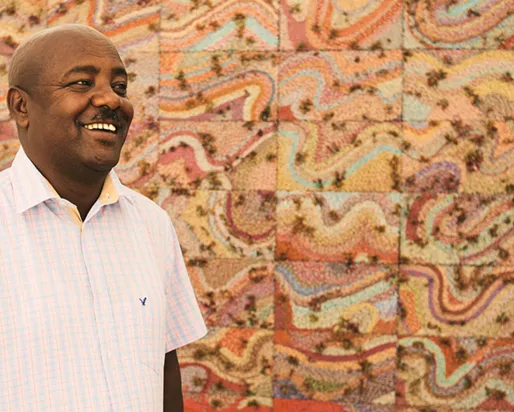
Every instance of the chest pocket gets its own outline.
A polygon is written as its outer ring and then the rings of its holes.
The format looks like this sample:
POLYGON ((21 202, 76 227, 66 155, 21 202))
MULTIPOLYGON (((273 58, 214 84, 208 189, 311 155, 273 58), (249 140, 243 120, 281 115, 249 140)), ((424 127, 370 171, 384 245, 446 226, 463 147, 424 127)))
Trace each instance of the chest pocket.
POLYGON ((165 336, 164 332, 165 328, 165 295, 158 292, 145 292, 142 290, 137 293, 137 298, 132 297, 130 304, 130 309, 126 315, 128 318, 129 334, 131 337, 133 353, 135 360, 142 363, 153 370, 157 374, 162 375, 164 364, 165 336))
POLYGON ((109 256, 103 254, 100 266, 104 271, 104 278, 113 304, 114 326, 118 329, 121 346, 119 351, 130 352, 129 356, 137 366, 142 363, 159 375, 163 375, 165 342, 165 324, 166 320, 163 273, 163 259, 157 231, 151 232, 151 222, 147 222, 147 217, 136 213, 132 213, 130 208, 123 209, 118 213, 114 214, 121 206, 112 206, 107 206, 96 217, 90 233, 93 239, 101 238, 105 243, 104 247, 116 252, 109 256), (103 232, 96 233, 96 228, 116 221, 116 229, 108 235, 103 232))

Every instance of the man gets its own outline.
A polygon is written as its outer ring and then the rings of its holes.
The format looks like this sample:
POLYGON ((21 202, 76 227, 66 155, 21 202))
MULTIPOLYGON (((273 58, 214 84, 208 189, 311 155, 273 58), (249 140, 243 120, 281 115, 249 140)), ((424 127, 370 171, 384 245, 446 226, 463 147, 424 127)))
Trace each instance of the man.
POLYGON ((0 174, 0 411, 132 411, 183 410, 179 368, 175 349, 205 336, 206 329, 190 282, 172 223, 164 210, 145 197, 121 184, 112 168, 117 164, 133 115, 133 108, 127 96, 127 72, 112 42, 99 32, 86 26, 72 24, 44 30, 31 37, 15 50, 9 69, 8 109, 16 123, 21 146, 10 168, 0 174))

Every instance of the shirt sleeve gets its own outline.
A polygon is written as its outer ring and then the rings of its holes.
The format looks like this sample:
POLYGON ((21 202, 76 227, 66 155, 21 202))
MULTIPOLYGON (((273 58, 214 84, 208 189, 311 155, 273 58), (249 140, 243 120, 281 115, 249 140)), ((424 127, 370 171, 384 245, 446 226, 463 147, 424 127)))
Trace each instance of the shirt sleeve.
POLYGON ((177 235, 171 220, 167 217, 168 223, 166 253, 165 291, 166 305, 166 328, 165 349, 166 353, 197 340, 206 335, 207 331, 183 258, 177 235))

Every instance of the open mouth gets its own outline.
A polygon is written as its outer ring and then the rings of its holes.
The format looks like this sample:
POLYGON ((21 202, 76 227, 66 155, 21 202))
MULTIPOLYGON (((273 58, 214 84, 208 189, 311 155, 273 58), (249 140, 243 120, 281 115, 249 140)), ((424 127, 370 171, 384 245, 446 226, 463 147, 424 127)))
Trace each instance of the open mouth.
POLYGON ((89 124, 81 125, 86 129, 92 131, 107 132, 112 134, 116 134, 118 130, 118 127, 112 124, 108 123, 93 123, 89 124))
POLYGON ((89 135, 92 140, 97 142, 104 146, 108 147, 112 147, 117 146, 121 142, 120 135, 121 130, 118 126, 108 123, 92 123, 90 124, 83 124, 81 127, 85 129, 87 135, 89 135))

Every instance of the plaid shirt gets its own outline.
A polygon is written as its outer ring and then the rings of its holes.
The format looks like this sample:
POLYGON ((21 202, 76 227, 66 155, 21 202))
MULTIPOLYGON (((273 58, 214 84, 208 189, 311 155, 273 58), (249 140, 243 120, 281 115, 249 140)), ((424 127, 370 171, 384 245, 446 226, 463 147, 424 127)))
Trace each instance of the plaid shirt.
POLYGON ((121 184, 113 169, 109 173, 100 196, 83 222, 76 206, 60 197, 20 147, 11 168, 0 173, 0 411, 162 411, 163 399, 163 369, 165 353, 205 336, 206 330, 184 263, 175 230, 166 212, 150 200, 121 184))

